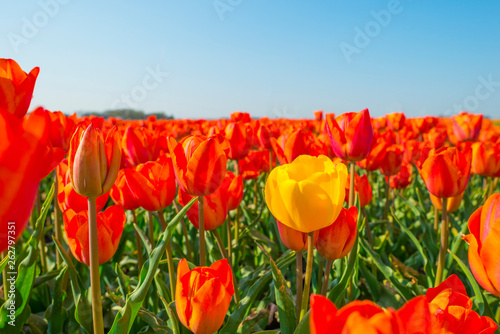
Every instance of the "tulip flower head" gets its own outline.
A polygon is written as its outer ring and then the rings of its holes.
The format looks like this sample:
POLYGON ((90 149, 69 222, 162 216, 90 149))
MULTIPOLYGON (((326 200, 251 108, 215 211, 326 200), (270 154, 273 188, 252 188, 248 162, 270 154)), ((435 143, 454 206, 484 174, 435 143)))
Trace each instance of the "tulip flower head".
POLYGON ((458 141, 474 141, 479 135, 481 130, 483 118, 482 114, 478 115, 465 112, 462 112, 457 115, 452 116, 452 120, 453 132, 455 136, 458 141))
POLYGON ((321 255, 325 258, 332 261, 345 257, 349 253, 353 246, 357 235, 357 222, 358 212, 357 208, 354 206, 347 209, 343 208, 334 223, 320 230, 318 238, 316 242, 316 248, 321 255))
MULTIPOLYGON (((125 213, 122 207, 118 205, 109 206, 104 212, 98 212, 97 217, 98 245, 99 253, 99 265, 107 262, 115 253, 118 247, 126 219, 125 213)), ((70 209, 63 213, 65 231, 71 251, 77 260, 90 266, 89 245, 89 226, 88 211, 76 212, 70 209)))
POLYGON ((470 234, 461 237, 469 244, 468 258, 471 270, 479 284, 488 291, 496 296, 500 297, 500 277, 498 273, 500 269, 500 252, 498 240, 500 240, 500 194, 497 193, 490 196, 487 200, 484 205, 477 209, 470 217, 468 223, 470 234))
POLYGON ((265 200, 271 212, 277 220, 289 227, 304 233, 308 233, 331 225, 338 216, 341 210, 345 195, 345 188, 347 176, 347 167, 343 164, 335 164, 327 157, 322 155, 318 157, 303 155, 297 158, 291 163, 276 167, 270 174, 267 180, 265 188, 265 200))
POLYGON ((121 150, 118 135, 115 128, 111 129, 107 134, 106 139, 104 139, 104 134, 99 128, 99 123, 103 119, 94 119, 90 125, 84 131, 82 126, 79 126, 73 135, 70 145, 68 164, 71 182, 76 192, 83 196, 90 197, 97 197, 109 191, 113 185, 120 168, 121 156, 121 150))
POLYGON ((487 177, 492 177, 500 172, 500 142, 496 143, 488 142, 477 142, 472 145, 472 161, 471 165, 472 171, 475 174, 487 177))
POLYGON ((190 270, 186 260, 182 259, 179 263, 177 270, 177 280, 175 296, 175 304, 178 317, 182 324, 195 334, 214 334, 221 326, 228 310, 231 299, 234 293, 232 273, 229 264, 225 259, 214 262, 210 267, 200 267, 190 270))
MULTIPOLYGON (((304 233, 293 229, 285 225, 278 221, 277 222, 278 229, 281 240, 286 247, 292 250, 297 251, 304 251, 308 249, 308 237, 307 233, 304 233)), ((313 239, 315 244, 318 238, 319 231, 315 231, 313 239)))
POLYGON ((329 134, 334 153, 343 160, 354 161, 359 161, 367 157, 372 147, 373 134, 373 130, 368 109, 365 109, 357 113, 352 112, 340 115, 335 119, 327 118, 326 128, 329 134))

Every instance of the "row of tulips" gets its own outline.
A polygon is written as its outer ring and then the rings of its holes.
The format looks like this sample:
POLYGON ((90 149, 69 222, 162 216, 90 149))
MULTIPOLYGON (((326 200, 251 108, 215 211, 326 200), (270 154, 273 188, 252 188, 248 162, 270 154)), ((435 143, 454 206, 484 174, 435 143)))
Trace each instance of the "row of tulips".
MULTIPOLYGON (((263 198, 275 220, 281 242, 296 253, 294 327, 308 321, 311 333, 352 333, 369 328, 378 333, 457 333, 466 328, 466 332, 494 332, 497 324, 472 310, 472 303, 458 277, 452 276, 446 280, 450 230, 449 214, 458 209, 472 175, 484 181, 484 204, 471 215, 468 225, 470 234, 462 236, 469 245, 469 265, 478 283, 491 294, 500 297, 500 279, 497 274, 500 259, 497 250, 500 209, 499 194, 494 194, 500 174, 500 127, 481 116, 464 112, 449 118, 406 118, 403 113, 393 113, 381 118, 371 118, 368 109, 338 116, 316 112, 314 120, 252 119, 248 113, 235 112, 230 119, 158 121, 153 116, 143 121, 67 116, 38 107, 27 115, 39 69, 25 73, 14 60, 1 59, 0 66, 0 191, 4 199, 0 205, 0 250, 5 250, 20 238, 41 192, 39 185, 53 177, 56 190, 53 212, 55 242, 68 245, 74 258, 90 268, 93 332, 104 333, 100 266, 109 261, 119 249, 129 213, 135 225, 135 253, 138 273, 147 265, 143 257, 153 254, 147 247, 163 247, 167 258, 170 292, 179 321, 194 333, 215 333, 223 324, 234 297, 234 307, 247 307, 240 299, 238 281, 244 281, 238 252, 232 253, 249 221, 241 218, 245 196, 252 198, 258 222, 264 208, 258 206, 259 197, 263 198), (379 238, 371 229, 370 219, 378 218, 389 231, 389 238, 396 240, 395 215, 389 214, 398 196, 403 197, 403 191, 416 182, 418 172, 435 208, 435 235, 440 237, 434 285, 428 285, 426 297, 415 297, 397 311, 382 308, 371 302, 354 302, 358 282, 353 267, 358 268, 359 249, 365 237, 373 251, 379 238), (186 207, 186 216, 198 232, 197 257, 200 266, 191 270, 186 259, 179 261, 176 270, 171 241, 156 243, 158 232, 168 236, 170 224, 166 224, 165 213, 181 210, 179 204, 186 207), (345 268, 348 304, 339 310, 325 297, 310 294, 314 266, 318 267, 323 278, 317 292, 324 296, 332 292, 330 278, 334 263, 345 268), (373 201, 375 184, 379 192, 382 184, 376 180, 379 172, 383 176, 385 200, 383 214, 370 214, 377 206, 373 201), (211 238, 207 254, 206 230, 211 232, 223 259, 206 266, 207 260, 214 259, 211 238), (137 214, 143 212, 148 222, 148 237, 139 229, 137 214), (5 232, 10 222, 16 222, 14 235, 5 232), (305 277, 302 265, 305 250, 307 254, 305 277), (316 265, 315 250, 324 261, 316 265), (437 212, 441 211, 442 220, 440 229, 437 212), (59 209, 63 219, 59 222, 59 209)), ((187 252, 179 255, 192 260, 190 229, 182 222, 182 235, 187 252)), ((63 253, 57 253, 57 269, 61 270, 63 253)), ((6 271, 3 272, 5 300, 7 295, 6 271)), ((373 275, 377 276, 377 267, 372 267, 373 275)))

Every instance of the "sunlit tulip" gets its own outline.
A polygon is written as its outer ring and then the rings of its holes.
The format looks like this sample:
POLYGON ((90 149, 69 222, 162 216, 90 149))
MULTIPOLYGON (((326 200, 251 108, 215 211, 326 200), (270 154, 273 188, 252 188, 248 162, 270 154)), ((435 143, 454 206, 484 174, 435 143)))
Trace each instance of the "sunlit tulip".
POLYGON ((323 111, 321 110, 317 110, 319 111, 315 111, 314 114, 315 120, 320 122, 323 118, 323 111))
POLYGON ((395 175, 400 171, 403 159, 403 148, 399 145, 394 144, 386 148, 384 152, 383 151, 383 156, 381 160, 380 167, 381 172, 386 176, 391 176, 395 175))
POLYGON ((347 167, 343 164, 335 164, 325 156, 315 157, 304 155, 295 159, 292 163, 276 167, 270 174, 267 180, 265 188, 265 200, 271 212, 277 220, 291 228, 306 233, 321 229, 332 224, 339 215, 345 196, 345 187, 347 176, 347 167))
POLYGON ((268 151, 250 151, 248 155, 243 159, 240 160, 238 164, 239 169, 239 173, 245 180, 257 178, 261 173, 266 172, 270 172, 271 168, 269 163, 270 155, 268 151))
MULTIPOLYGON (((361 208, 371 203, 373 194, 372 193, 372 188, 369 182, 368 178, 366 173, 361 177, 355 172, 355 191, 358 196, 358 198, 361 208)), ((348 181, 346 184, 346 195, 345 200, 347 204, 349 193, 350 188, 350 184, 348 181)), ((348 179, 349 181, 349 174, 348 179)))
POLYGON ((416 140, 409 140, 404 143, 404 161, 409 162, 407 163, 415 164, 418 159, 419 159, 423 143, 416 140))
POLYGON ((214 334, 222 325, 232 297, 234 293, 233 282, 233 278, 229 264, 225 259, 214 262, 210 267, 197 267, 190 271, 187 260, 183 259, 179 263, 177 270, 177 280, 175 296, 175 305, 178 317, 182 324, 195 334, 214 334))
POLYGON ((228 210, 234 210, 239 207, 243 197, 243 180, 241 175, 236 176, 234 173, 229 171, 226 175, 229 181, 229 184, 227 188, 227 201, 228 210))
POLYGON ((159 157, 162 146, 162 141, 166 140, 163 136, 159 136, 153 132, 151 132, 147 129, 143 128, 135 128, 129 125, 123 134, 122 141, 123 158, 124 158, 126 167, 134 167, 142 163, 155 160, 159 157))
POLYGON ((71 182, 76 192, 83 196, 96 197, 101 195, 109 191, 114 183, 120 167, 121 155, 121 150, 118 135, 114 128, 108 132, 104 140, 104 134, 98 127, 98 123, 103 121, 95 118, 85 131, 82 126, 78 127, 71 140, 68 160, 68 164, 71 182))
POLYGON ((134 197, 135 202, 148 211, 158 211, 169 206, 175 198, 176 188, 175 178, 173 169, 171 159, 164 154, 156 161, 152 161, 139 165, 134 169, 130 168, 124 169, 124 179, 134 197))
POLYGON ((349 253, 353 246, 357 235, 357 222, 358 212, 357 208, 354 206, 347 209, 343 208, 334 223, 320 230, 318 238, 316 242, 316 248, 321 255, 325 258, 333 261, 344 257, 349 253))
MULTIPOLYGON (((448 198, 447 203, 447 212, 451 213, 459 209, 463 196, 463 192, 458 195, 453 197, 448 198)), ((442 198, 439 198, 435 196, 430 193, 430 197, 433 204, 438 210, 442 211, 443 207, 442 206, 442 198)))
POLYGON ((500 143, 484 142, 477 142, 472 145, 472 156, 471 171, 475 174, 487 177, 491 177, 496 175, 500 170, 500 143))
MULTIPOLYGON (((109 206, 104 212, 97 213, 97 228, 99 256, 98 261, 100 265, 106 262, 115 254, 118 247, 126 219, 125 213, 122 207, 118 205, 109 206)), ((63 213, 66 236, 72 253, 77 260, 90 266, 89 243, 89 222, 88 211, 84 211, 76 212, 70 209, 63 213)))
POLYGON ((476 139, 479 135, 481 130, 483 115, 471 114, 466 112, 462 112, 457 115, 451 117, 453 129, 453 132, 456 137, 458 141, 472 141, 476 139))
POLYGON ((333 150, 336 155, 342 159, 350 161, 359 161, 367 157, 372 147, 373 134, 373 130, 368 109, 364 109, 358 113, 351 112, 340 115, 334 120, 327 118, 327 128, 330 138, 333 150))
POLYGON ((228 158, 235 160, 239 160, 245 157, 248 153, 251 147, 251 141, 249 137, 247 132, 247 128, 245 124, 240 122, 231 122, 226 126, 225 131, 225 137, 229 144, 229 149, 228 158))
MULTIPOLYGON (((56 194, 58 202, 59 207, 63 213, 64 212, 69 209, 71 209, 76 212, 84 211, 88 209, 88 203, 86 198, 75 191, 70 181, 69 171, 68 169, 67 160, 63 160, 58 166, 57 171, 58 193, 56 194)), ((108 200, 109 196, 109 192, 101 195, 96 198, 96 211, 98 212, 102 210, 105 206, 108 200)))
POLYGON ((251 117, 249 113, 245 112, 236 111, 236 112, 231 113, 230 117, 232 122, 238 122, 247 123, 251 121, 251 117))
POLYGON ((469 245, 468 257, 471 270, 479 284, 485 289, 496 296, 500 297, 500 277, 498 274, 500 270, 500 250, 499 246, 500 234, 500 194, 496 193, 489 197, 483 206, 477 209, 470 217, 468 223, 470 234, 462 237, 469 245))
POLYGON ((140 207, 139 203, 136 201, 135 197, 130 188, 125 177, 125 169, 121 169, 118 174, 115 183, 109 193, 113 201, 124 209, 127 210, 134 210, 140 207))
POLYGON ((371 301, 354 301, 350 303, 338 310, 334 303, 325 297, 318 295, 311 295, 311 308, 309 320, 309 328, 311 334, 355 334, 359 333, 394 334, 398 334, 402 333, 409 334, 431 333, 431 317, 426 298, 422 296, 414 298, 406 303, 403 307, 396 311, 390 308, 385 310, 371 301))
POLYGON ((387 125, 391 130, 396 131, 396 132, 401 130, 405 125, 406 117, 403 113, 392 113, 386 115, 387 121, 387 125))
POLYGON ((273 147, 274 152, 281 165, 285 164, 290 163, 295 160, 298 156, 303 155, 315 155, 310 146, 311 141, 309 137, 310 134, 305 131, 306 130, 299 129, 287 136, 282 135, 277 139, 271 137, 271 143, 273 147))
MULTIPOLYGON (((284 245, 288 248, 295 251, 303 251, 307 250, 308 246, 308 238, 307 234, 293 229, 283 224, 277 220, 277 224, 280 238, 284 245)), ((320 231, 314 231, 314 244, 316 242, 320 231)))
POLYGON ((430 193, 439 198, 447 197, 447 198, 456 196, 464 191, 469 179, 470 171, 471 152, 469 151, 464 153, 453 147, 444 147, 437 150, 431 149, 424 147, 420 158, 417 164, 420 174, 430 193))
POLYGON ((257 134, 256 134, 259 141, 260 146, 268 150, 272 150, 271 139, 272 138, 274 137, 270 130, 269 130, 268 126, 261 124, 259 124, 259 126, 257 130, 257 134))
POLYGON ((413 174, 413 166, 408 163, 404 162, 401 164, 401 168, 397 174, 390 178, 390 187, 396 189, 403 189, 409 186, 414 178, 412 178, 413 174))
POLYGON ((205 196, 215 191, 221 184, 225 177, 227 157, 224 151, 224 138, 218 135, 206 138, 202 136, 191 136, 184 138, 179 144, 171 137, 168 138, 168 144, 170 151, 174 170, 177 182, 180 188, 185 192, 193 196, 205 196))
POLYGON ((31 101, 36 80, 39 73, 39 68, 37 67, 33 68, 29 74, 23 71, 19 65, 13 59, 8 59, 0 58, 0 108, 20 119, 27 113, 31 101))
POLYGON ((472 310, 472 301, 467 295, 464 285, 456 275, 452 275, 435 288, 429 288, 426 293, 426 297, 429 303, 429 307, 432 318, 432 325, 433 333, 469 333, 494 334, 497 327, 493 320, 487 317, 481 316, 472 310))

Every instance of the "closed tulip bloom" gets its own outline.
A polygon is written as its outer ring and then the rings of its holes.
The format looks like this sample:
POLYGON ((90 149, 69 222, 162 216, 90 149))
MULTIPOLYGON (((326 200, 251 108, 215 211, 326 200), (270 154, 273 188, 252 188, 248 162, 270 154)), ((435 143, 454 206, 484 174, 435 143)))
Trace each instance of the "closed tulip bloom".
POLYGON ((483 115, 481 114, 478 115, 465 112, 462 112, 457 115, 451 117, 452 120, 453 132, 455 136, 458 141, 474 141, 479 135, 482 127, 483 115))
POLYGON ((247 128, 245 124, 240 122, 235 123, 231 122, 226 126, 225 131, 225 137, 229 144, 229 151, 228 158, 235 160, 239 160, 245 157, 248 153, 250 149, 251 145, 251 141, 249 137, 247 132, 247 128))
POLYGON ((190 271, 187 260, 183 259, 179 263, 177 270, 177 280, 175 296, 175 304, 178 317, 182 324, 195 334, 214 334, 222 325, 230 304, 231 299, 234 293, 232 273, 229 264, 225 259, 214 262, 210 267, 197 267, 190 271))
POLYGON ((401 146, 395 144, 386 148, 382 158, 380 168, 382 173, 386 176, 391 176, 395 175, 400 171, 403 160, 403 150, 401 146))
POLYGON ((342 159, 350 161, 359 161, 367 157, 372 147, 373 134, 373 130, 368 109, 364 109, 358 113, 351 112, 340 115, 335 119, 327 118, 326 128, 329 134, 333 150, 336 155, 342 159))
MULTIPOLYGON (((448 198, 447 203, 447 212, 452 213, 450 212, 455 212, 459 208, 462 201, 463 196, 463 192, 458 195, 453 197, 448 198)), ((430 193, 430 197, 433 204, 438 210, 442 211, 443 207, 442 206, 443 199, 435 196, 430 193)))
MULTIPOLYGON (((118 247, 126 219, 125 213, 122 207, 118 205, 109 206, 104 212, 97 213, 97 227, 99 258, 99 265, 107 262, 115 253, 118 247)), ((89 238, 88 211, 84 211, 76 212, 70 209, 63 213, 65 231, 71 251, 77 260, 85 264, 90 265, 89 247, 89 238)))
POLYGON ((168 141, 176 179, 180 189, 192 196, 205 196, 214 192, 221 184, 225 177, 227 157, 224 151, 224 138, 218 135, 212 136, 207 138, 193 135, 185 138, 178 144, 171 136, 168 141))
POLYGON ((353 246, 357 235, 357 222, 358 212, 357 208, 354 206, 348 209, 342 208, 341 212, 333 224, 320 230, 318 238, 316 242, 316 247, 319 253, 325 258, 333 261, 344 257, 349 253, 353 246))
POLYGON ((452 275, 435 288, 429 288, 426 293, 426 297, 429 303, 429 307, 432 318, 432 333, 472 333, 491 334, 495 333, 497 326, 493 320, 487 317, 481 316, 472 310, 472 301, 467 295, 464 285, 456 275, 452 275))
MULTIPOLYGON (((71 209, 76 212, 83 211, 88 209, 88 204, 87 199, 83 196, 79 194, 74 190, 70 180, 69 172, 67 163, 66 159, 58 165, 57 170, 58 193, 57 194, 58 205, 62 212, 64 212, 69 209, 71 209)), ((102 210, 105 206, 108 200, 109 196, 109 192, 101 195, 96 198, 96 211, 98 212, 102 210)))
POLYGON ((115 127, 108 132, 105 140, 103 132, 96 125, 102 120, 94 119, 85 131, 82 126, 79 126, 73 135, 70 145, 68 164, 71 182, 76 192, 83 196, 90 197, 97 197, 109 191, 113 185, 120 168, 121 156, 121 150, 119 142, 118 134, 115 127))
MULTIPOLYGON (((372 192, 372 188, 369 182, 368 178, 366 174, 360 177, 356 172, 355 175, 355 190, 358 196, 358 198, 361 208, 371 203, 373 194, 372 192)), ((346 184, 346 192, 345 201, 347 205, 348 200, 350 188, 350 184, 348 181, 346 184)), ((347 179, 349 180, 349 174, 347 179)))
POLYGON ((430 193, 439 198, 448 197, 446 198, 457 196, 464 191, 469 179, 471 155, 470 151, 462 152, 454 147, 444 147, 437 150, 424 148, 417 164, 420 174, 430 193))
POLYGON ((419 141, 415 140, 407 140, 404 144, 404 161, 405 161, 411 164, 415 164, 418 160, 420 156, 421 150, 423 143, 419 141))
POLYGON ((265 191, 265 200, 271 212, 277 220, 291 228, 306 233, 321 229, 332 224, 338 216, 341 210, 345 195, 345 188, 347 176, 347 167, 343 164, 335 164, 326 156, 315 157, 304 155, 295 159, 292 163, 276 167, 270 174, 266 182, 265 191))
POLYGON ((412 165, 403 161, 400 171, 390 179, 390 187, 396 189, 403 189, 409 186, 413 180, 412 175, 413 177, 413 170, 412 165))
POLYGON ((484 142, 477 142, 472 145, 472 161, 471 165, 472 171, 475 174, 487 177, 492 177, 500 172, 500 143, 484 142))
POLYGON ((135 197, 128 184, 125 175, 125 170, 123 169, 118 172, 117 178, 109 194, 114 202, 119 205, 125 210, 134 210, 140 207, 139 203, 136 201, 135 197))
POLYGON ((461 237, 469 244, 468 258, 471 270, 479 284, 485 289, 496 296, 500 297, 500 277, 498 273, 500 269, 500 252, 498 240, 500 240, 500 194, 497 193, 490 196, 487 200, 484 205, 477 209, 470 217, 468 223, 470 234, 461 237))
POLYGON ((160 139, 157 134, 151 133, 147 129, 141 128, 135 128, 131 126, 128 126, 123 135, 122 140, 122 148, 125 161, 125 166, 130 167, 134 167, 142 163, 155 160, 158 158, 160 151, 160 139))
POLYGON ((234 173, 229 171, 226 175, 226 179, 227 177, 229 181, 228 189, 227 187, 228 203, 227 201, 228 210, 234 210, 239 207, 243 197, 243 180, 241 175, 236 176, 234 173))
MULTIPOLYGON (((308 238, 307 234, 293 229, 283 224, 277 220, 277 224, 280 238, 284 245, 288 248, 295 251, 304 251, 308 249, 308 238)), ((320 231, 314 231, 314 244, 316 242, 320 231)))
POLYGON ((443 147, 448 137, 447 133, 437 128, 432 128, 431 130, 423 135, 426 145, 427 145, 432 148, 437 149, 443 147))
POLYGON ((271 137, 271 143, 275 154, 281 165, 285 164, 290 163, 295 160, 298 156, 303 155, 315 155, 310 146, 310 137, 308 133, 301 129, 300 129, 293 132, 287 136, 282 135, 277 139, 271 137))
POLYGON ((165 155, 156 160, 139 165, 134 169, 128 168, 124 170, 124 178, 132 193, 136 202, 147 211, 158 211, 169 206, 175 198, 176 188, 175 178, 171 159, 165 155))
POLYGON ((392 130, 397 132, 401 130, 405 125, 406 117, 403 113, 392 113, 386 115, 387 121, 387 126, 392 130))
POLYGON ((30 105, 36 80, 39 73, 39 67, 36 67, 31 70, 29 74, 23 71, 19 65, 13 59, 8 59, 0 58, 0 108, 10 113, 19 119, 26 115, 30 105))
POLYGON ((260 146, 268 150, 272 150, 271 139, 272 138, 274 137, 267 125, 261 124, 259 124, 259 126, 257 130, 257 136, 260 146))
POLYGON ((268 151, 251 151, 245 158, 240 160, 238 164, 239 172, 243 179, 247 180, 257 178, 262 173, 266 172, 270 172, 271 169, 269 161, 270 160, 270 156, 268 151))

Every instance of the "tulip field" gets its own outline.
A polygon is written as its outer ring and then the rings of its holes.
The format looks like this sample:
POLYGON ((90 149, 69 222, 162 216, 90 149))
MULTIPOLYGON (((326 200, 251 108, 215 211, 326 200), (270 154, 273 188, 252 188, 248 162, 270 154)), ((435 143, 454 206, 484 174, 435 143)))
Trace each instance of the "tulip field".
POLYGON ((259 333, 266 334, 431 333, 497 333, 500 314, 500 122, 467 111, 445 117, 406 117, 402 111, 372 118, 368 108, 358 112, 311 113, 311 119, 282 119, 254 118, 247 112, 235 112, 222 119, 184 120, 159 120, 153 116, 139 120, 69 115, 30 105, 39 69, 26 72, 13 60, 0 58, 0 275, 0 333, 137 333, 208 334, 259 333))

